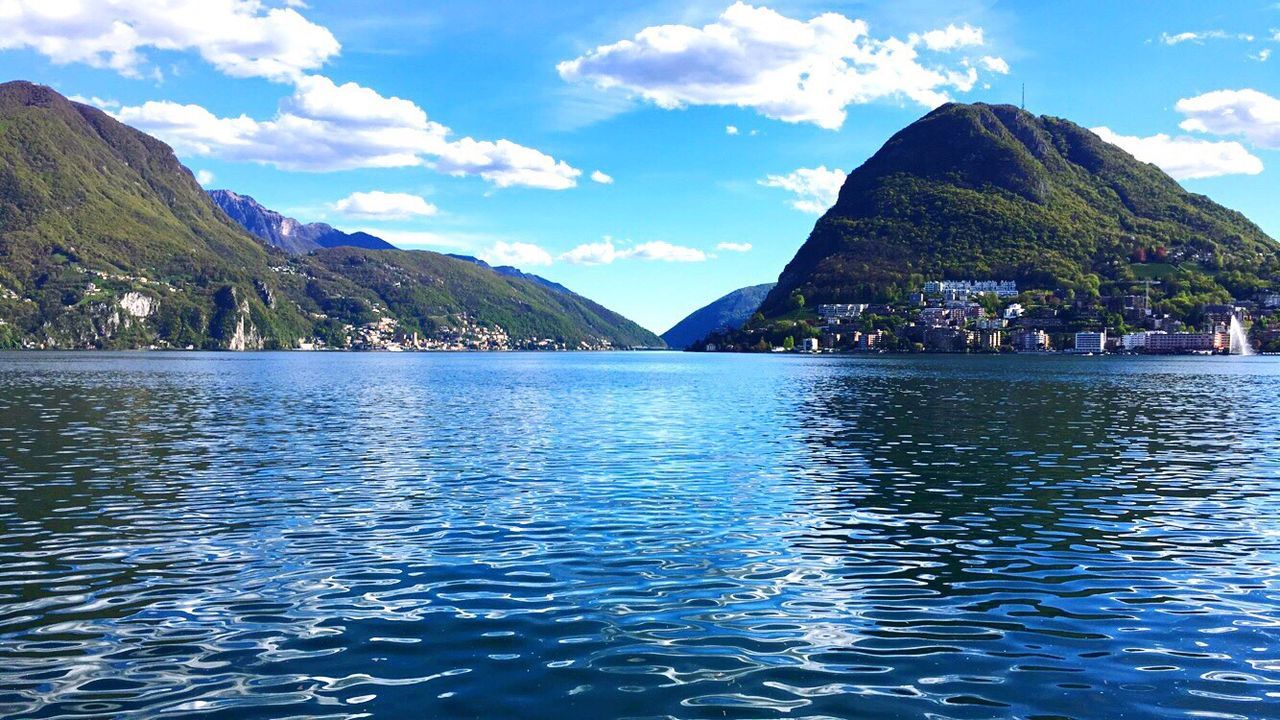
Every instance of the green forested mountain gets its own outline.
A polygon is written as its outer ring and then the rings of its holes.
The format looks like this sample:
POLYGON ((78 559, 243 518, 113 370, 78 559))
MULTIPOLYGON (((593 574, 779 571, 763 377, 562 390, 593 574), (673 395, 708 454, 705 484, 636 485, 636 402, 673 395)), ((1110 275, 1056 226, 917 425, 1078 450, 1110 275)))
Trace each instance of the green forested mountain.
POLYGON ((774 284, 768 283, 738 289, 693 312, 660 336, 672 349, 686 349, 715 332, 738 329, 758 308, 774 284))
POLYGON ((1142 278, 1157 277, 1164 283, 1151 293, 1171 313, 1184 312, 1197 303, 1222 302, 1269 286, 1280 271, 1278 245, 1242 215, 1186 190, 1155 166, 1142 163, 1085 129, 1061 118, 1038 117, 1012 106, 947 104, 895 134, 872 158, 848 176, 835 205, 821 218, 762 306, 765 315, 775 318, 794 310, 798 296, 810 306, 826 302, 893 302, 918 289, 925 279, 1013 279, 1025 288, 1041 288, 1074 298, 1124 291, 1142 278))
POLYGON ((341 345, 360 333, 360 327, 384 317, 397 320, 402 331, 428 332, 441 327, 500 325, 515 347, 539 337, 572 347, 662 345, 659 339, 631 322, 581 297, 567 297, 525 279, 501 276, 491 270, 434 253, 333 248, 293 257, 252 237, 217 208, 167 145, 116 121, 99 110, 71 102, 49 88, 22 82, 0 83, 0 347, 184 347, 235 348, 290 347, 317 335, 341 345))
MULTIPOLYGON (((302 291, 318 310, 334 316, 336 304, 390 307, 406 329, 430 333, 464 315, 472 322, 501 327, 514 338, 554 338, 572 345, 585 341, 593 345, 604 339, 616 347, 662 347, 662 341, 650 332, 622 316, 576 294, 553 289, 533 280, 501 274, 486 266, 432 252, 340 247, 318 251, 297 261, 310 277, 302 291)), ((354 325, 363 319, 358 312, 347 319, 354 325)))

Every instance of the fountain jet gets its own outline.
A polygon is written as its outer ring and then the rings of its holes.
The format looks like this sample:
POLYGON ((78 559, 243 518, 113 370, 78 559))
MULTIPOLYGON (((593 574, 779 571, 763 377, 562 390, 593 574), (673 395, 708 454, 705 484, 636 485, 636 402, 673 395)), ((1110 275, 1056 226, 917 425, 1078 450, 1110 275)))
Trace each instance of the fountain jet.
POLYGON ((1238 318, 1233 315, 1230 320, 1229 333, 1229 353, 1232 355, 1240 355, 1245 356, 1252 355, 1253 351, 1250 345, 1243 326, 1238 318))

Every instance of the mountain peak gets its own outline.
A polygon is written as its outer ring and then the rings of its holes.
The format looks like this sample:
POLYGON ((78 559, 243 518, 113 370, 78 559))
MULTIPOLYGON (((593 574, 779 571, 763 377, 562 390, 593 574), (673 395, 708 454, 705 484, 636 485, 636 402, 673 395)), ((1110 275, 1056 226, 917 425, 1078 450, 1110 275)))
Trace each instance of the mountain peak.
POLYGON ((344 233, 325 223, 312 223, 306 224, 265 207, 252 197, 224 189, 210 190, 209 195, 216 205, 248 232, 271 245, 293 254, 307 253, 318 249, 345 246, 377 250, 394 249, 393 245, 377 237, 364 233, 344 233))
MULTIPOLYGON (((1023 286, 1097 294, 1099 282, 1131 282, 1134 272, 1127 258, 1138 248, 1165 248, 1170 255, 1222 275, 1224 284, 1232 271, 1256 274, 1264 263, 1278 262, 1276 243, 1243 216, 1188 191, 1153 165, 1145 164, 1081 126, 1060 118, 1036 115, 1011 105, 949 103, 933 110, 893 135, 873 156, 848 176, 833 207, 819 220, 809 238, 785 270, 763 307, 767 314, 784 314, 791 294, 798 291, 811 303, 875 301, 901 297, 924 277, 1016 280, 1023 286)), ((1212 294, 1230 298, 1222 284, 1212 294)))

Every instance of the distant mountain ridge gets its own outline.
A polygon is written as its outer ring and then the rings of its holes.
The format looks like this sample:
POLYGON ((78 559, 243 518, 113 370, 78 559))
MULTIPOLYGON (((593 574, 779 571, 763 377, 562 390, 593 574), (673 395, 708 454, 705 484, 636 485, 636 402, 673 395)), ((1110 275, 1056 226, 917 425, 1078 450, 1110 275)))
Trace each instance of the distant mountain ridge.
POLYGON ((563 285, 534 274, 528 273, 512 266, 492 266, 480 259, 473 256, 451 253, 447 256, 485 267, 505 276, 526 279, 539 284, 551 290, 572 295, 577 295, 563 285))
POLYGON ((671 349, 686 349, 715 332, 738 329, 755 313, 766 296, 773 288, 776 283, 766 283, 736 290, 695 311, 660 336, 671 349))
POLYGON ((396 249, 393 245, 377 237, 364 232, 348 233, 336 229, 325 223, 312 223, 306 224, 265 207, 249 196, 221 188, 207 192, 214 203, 248 232, 272 245, 292 254, 302 254, 323 248, 344 247, 354 247, 379 250, 396 249))

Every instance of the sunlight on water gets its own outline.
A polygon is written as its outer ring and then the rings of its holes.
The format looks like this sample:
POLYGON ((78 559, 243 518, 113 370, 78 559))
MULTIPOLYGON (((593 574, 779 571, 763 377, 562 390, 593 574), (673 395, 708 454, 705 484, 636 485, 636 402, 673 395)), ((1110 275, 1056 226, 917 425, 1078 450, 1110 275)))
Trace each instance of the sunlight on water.
POLYGON ((0 354, 0 715, 19 717, 708 717, 1274 717, 1280 695, 1280 366, 1270 358, 798 358, 641 354, 481 355, 256 355, 0 354))

